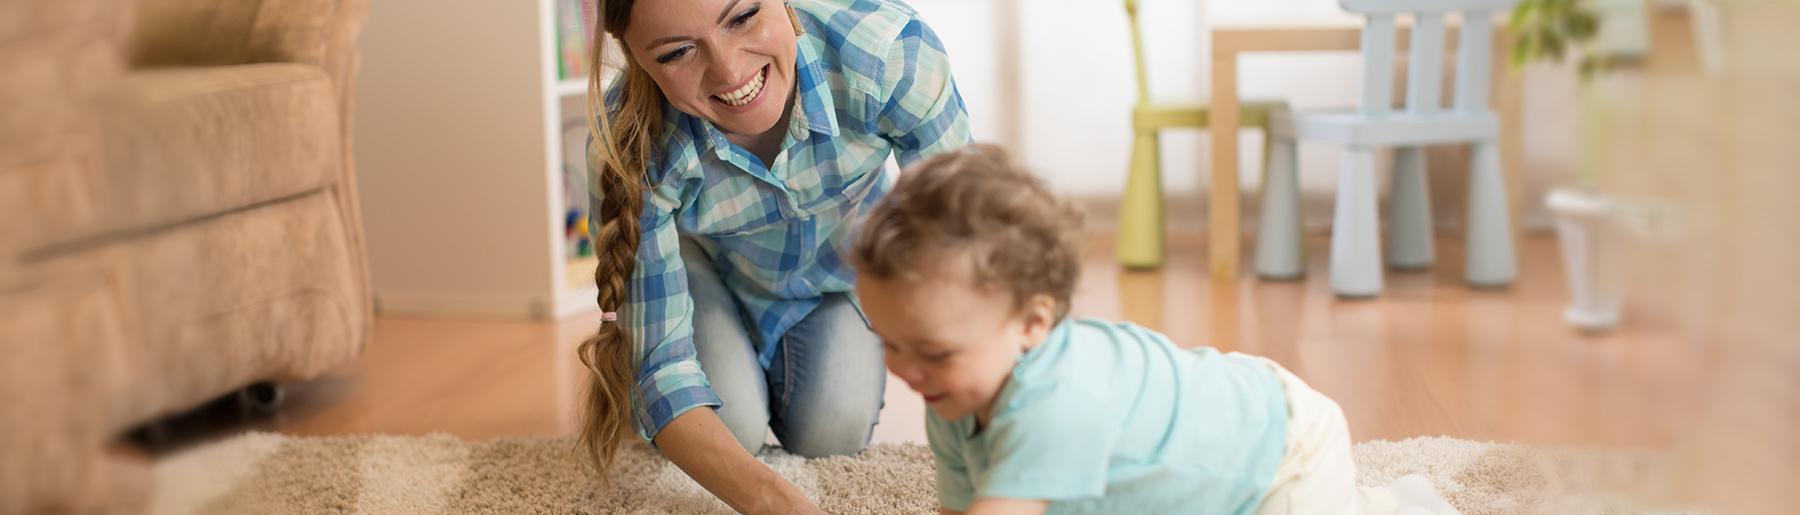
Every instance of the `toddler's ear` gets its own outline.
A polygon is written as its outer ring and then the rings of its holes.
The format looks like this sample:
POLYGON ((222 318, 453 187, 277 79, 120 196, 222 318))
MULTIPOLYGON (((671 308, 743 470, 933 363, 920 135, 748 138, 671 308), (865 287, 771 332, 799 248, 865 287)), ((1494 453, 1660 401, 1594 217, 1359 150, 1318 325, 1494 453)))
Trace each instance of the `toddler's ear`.
POLYGON ((1038 294, 1029 299, 1022 313, 1026 340, 1022 350, 1029 350, 1040 344, 1053 328, 1056 322, 1056 301, 1048 295, 1038 294))

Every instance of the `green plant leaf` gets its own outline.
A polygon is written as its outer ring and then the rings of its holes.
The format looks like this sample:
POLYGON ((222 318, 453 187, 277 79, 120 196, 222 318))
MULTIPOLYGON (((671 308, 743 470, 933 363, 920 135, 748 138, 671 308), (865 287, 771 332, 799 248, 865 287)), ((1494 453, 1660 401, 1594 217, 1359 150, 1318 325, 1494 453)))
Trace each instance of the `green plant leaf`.
POLYGON ((1567 23, 1567 29, 1570 39, 1578 41, 1586 41, 1590 40, 1597 34, 1598 28, 1598 19, 1593 13, 1587 12, 1580 12, 1571 16, 1567 23))
POLYGON ((1515 69, 1533 60, 1563 61, 1572 56, 1578 56, 1585 77, 1608 68, 1605 59, 1595 59, 1586 45, 1598 35, 1601 20, 1592 9, 1592 0, 1522 0, 1512 8, 1508 22, 1511 30, 1515 35, 1510 58, 1515 69))
POLYGON ((1522 35, 1520 42, 1523 49, 1523 53, 1529 61, 1543 56, 1543 42, 1546 38, 1542 32, 1530 32, 1522 35))
POLYGON ((1591 79, 1601 67, 1600 60, 1592 56, 1584 56, 1579 63, 1578 68, 1581 79, 1586 80, 1591 79))
POLYGON ((1524 26, 1526 22, 1537 8, 1538 0, 1525 0, 1515 5, 1509 18, 1508 25, 1516 29, 1524 26))
POLYGON ((1551 56, 1554 61, 1561 61, 1565 58, 1567 45, 1566 41, 1562 38, 1558 37, 1544 38, 1544 49, 1547 54, 1551 56))

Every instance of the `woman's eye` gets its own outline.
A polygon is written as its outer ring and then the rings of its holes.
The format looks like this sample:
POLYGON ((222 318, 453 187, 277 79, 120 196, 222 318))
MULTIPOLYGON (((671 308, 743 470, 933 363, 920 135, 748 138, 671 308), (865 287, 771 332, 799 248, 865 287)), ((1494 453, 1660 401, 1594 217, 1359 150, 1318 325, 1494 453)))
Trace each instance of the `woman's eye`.
POLYGON ((660 64, 666 64, 682 58, 686 56, 692 52, 693 47, 689 46, 684 46, 672 51, 664 54, 656 58, 656 62, 660 64))
POLYGON ((922 356, 926 361, 934 363, 940 363, 948 359, 953 354, 949 353, 940 353, 938 354, 933 354, 922 356))
POLYGON ((756 6, 753 6, 730 21, 730 27, 736 27, 743 26, 753 19, 760 11, 760 5, 756 6))

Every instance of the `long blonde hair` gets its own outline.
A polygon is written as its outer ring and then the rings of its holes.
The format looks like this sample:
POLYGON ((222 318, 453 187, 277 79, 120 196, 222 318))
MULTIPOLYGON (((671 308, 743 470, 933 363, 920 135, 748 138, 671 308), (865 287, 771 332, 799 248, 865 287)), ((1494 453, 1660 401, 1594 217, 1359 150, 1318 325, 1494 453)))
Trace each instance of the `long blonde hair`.
MULTIPOLYGON (((634 0, 595 0, 600 34, 595 35, 589 57, 588 122, 592 137, 587 151, 593 189, 601 194, 598 204, 591 207, 599 223, 591 230, 598 261, 593 278, 598 289, 596 301, 602 311, 617 312, 629 301, 629 282, 635 267, 640 238, 640 223, 648 164, 661 130, 664 96, 648 74, 625 50, 616 105, 608 106, 601 78, 608 39, 619 36, 626 29, 634 0)), ((636 347, 626 328, 629 321, 603 322, 596 333, 578 347, 577 353, 591 374, 579 442, 599 471, 600 481, 605 482, 618 447, 633 434, 634 377, 638 368, 636 347)))

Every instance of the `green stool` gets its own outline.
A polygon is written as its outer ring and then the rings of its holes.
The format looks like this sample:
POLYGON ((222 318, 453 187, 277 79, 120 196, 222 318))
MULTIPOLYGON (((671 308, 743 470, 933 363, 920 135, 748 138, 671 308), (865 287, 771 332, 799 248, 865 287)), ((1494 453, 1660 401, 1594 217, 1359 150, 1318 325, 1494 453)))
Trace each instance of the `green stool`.
MULTIPOLYGON (((1204 128, 1208 126, 1209 110, 1206 103, 1158 103, 1150 100, 1147 75, 1137 10, 1137 0, 1125 0, 1125 8, 1129 18, 1137 85, 1138 100, 1133 109, 1134 140, 1129 174, 1120 213, 1116 256, 1125 267, 1144 269, 1159 267, 1162 263, 1165 232, 1158 137, 1159 130, 1170 128, 1204 128)), ((1240 126, 1268 129, 1271 112, 1287 112, 1287 104, 1282 101, 1247 101, 1240 104, 1240 126)))

